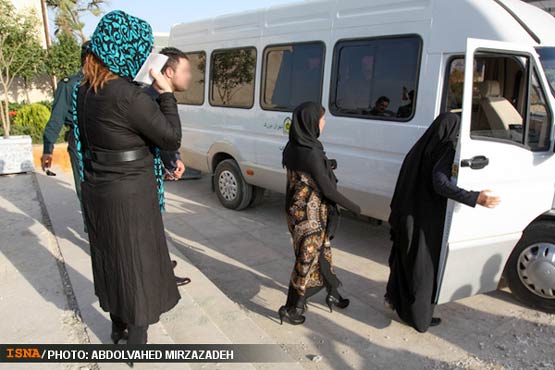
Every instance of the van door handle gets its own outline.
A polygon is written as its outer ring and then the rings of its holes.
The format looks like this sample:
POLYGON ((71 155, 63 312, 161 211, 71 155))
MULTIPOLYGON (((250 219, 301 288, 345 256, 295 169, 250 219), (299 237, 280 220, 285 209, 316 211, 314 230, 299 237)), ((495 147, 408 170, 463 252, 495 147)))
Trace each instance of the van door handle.
POLYGON ((489 160, 486 156, 480 155, 478 156, 474 156, 473 158, 469 159, 465 159, 461 160, 461 167, 469 167, 472 169, 482 169, 488 165, 489 164, 489 160))

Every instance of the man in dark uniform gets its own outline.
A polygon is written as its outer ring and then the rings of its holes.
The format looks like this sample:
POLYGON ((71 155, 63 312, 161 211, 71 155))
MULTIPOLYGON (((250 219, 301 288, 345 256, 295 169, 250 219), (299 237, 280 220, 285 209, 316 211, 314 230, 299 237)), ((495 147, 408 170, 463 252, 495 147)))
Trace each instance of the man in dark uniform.
MULTIPOLYGON (((47 171, 52 165, 54 144, 59 136, 61 130, 64 125, 69 126, 65 135, 65 139, 68 143, 67 149, 69 154, 74 180, 76 192, 80 202, 83 218, 84 214, 81 199, 81 192, 77 154, 73 132, 73 125, 71 108, 72 95, 75 85, 82 77, 82 70, 61 80, 56 90, 52 107, 52 112, 49 120, 46 125, 43 136, 43 144, 44 142, 43 154, 41 158, 41 166, 43 171, 47 171)), ((81 66, 84 65, 85 59, 89 52, 89 46, 90 42, 86 42, 82 45, 81 54, 81 66)), ((87 232, 85 221, 84 223, 85 232, 87 232)))

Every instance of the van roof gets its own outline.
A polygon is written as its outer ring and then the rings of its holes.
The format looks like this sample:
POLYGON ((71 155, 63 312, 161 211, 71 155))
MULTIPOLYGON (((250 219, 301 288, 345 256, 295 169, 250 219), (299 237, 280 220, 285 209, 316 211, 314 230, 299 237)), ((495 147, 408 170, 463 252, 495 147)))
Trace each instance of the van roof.
POLYGON ((555 18, 543 10, 518 0, 317 0, 276 6, 187 23, 177 24, 172 27, 170 35, 170 44, 184 49, 213 43, 220 47, 227 42, 228 47, 240 45, 242 41, 259 37, 269 37, 289 34, 312 33, 331 29, 339 32, 350 27, 356 34, 357 28, 361 30, 396 23, 404 29, 412 23, 424 24, 432 31, 423 36, 429 52, 457 52, 464 51, 468 37, 532 44, 537 44, 538 38, 543 45, 555 46, 555 18))

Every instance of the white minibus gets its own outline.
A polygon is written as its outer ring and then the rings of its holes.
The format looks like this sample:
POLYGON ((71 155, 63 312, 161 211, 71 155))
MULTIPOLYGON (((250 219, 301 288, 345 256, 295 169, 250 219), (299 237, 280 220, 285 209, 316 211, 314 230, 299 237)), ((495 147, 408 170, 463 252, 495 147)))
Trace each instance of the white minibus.
POLYGON ((555 19, 543 10, 517 0, 325 0, 303 2, 172 26, 169 44, 186 52, 193 66, 194 80, 189 91, 177 94, 183 131, 181 154, 187 166, 212 174, 214 190, 224 207, 240 210, 259 202, 265 189, 285 192, 285 172, 281 164, 282 149, 287 141, 292 109, 305 100, 320 101, 327 110, 327 126, 322 138, 328 157, 337 159, 340 190, 361 205, 364 215, 385 221, 402 158, 440 112, 449 111, 461 113, 462 125, 456 158, 453 167, 454 180, 461 187, 472 190, 493 189, 503 200, 497 209, 472 208, 449 201, 436 301, 441 303, 496 289, 503 275, 514 295, 526 304, 550 312, 555 312, 555 159, 554 155, 555 69, 555 19))

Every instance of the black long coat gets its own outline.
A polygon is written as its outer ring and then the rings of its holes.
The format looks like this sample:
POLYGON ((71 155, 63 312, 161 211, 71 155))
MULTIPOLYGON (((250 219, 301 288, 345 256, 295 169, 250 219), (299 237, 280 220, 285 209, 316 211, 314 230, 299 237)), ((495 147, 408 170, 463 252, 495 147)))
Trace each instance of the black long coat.
POLYGON ((420 332, 426 332, 430 324, 435 306, 433 301, 437 290, 437 279, 447 202, 448 198, 475 207, 479 192, 465 191, 450 182, 451 170, 455 155, 455 148, 460 127, 460 118, 452 113, 444 113, 438 117, 407 154, 402 165, 391 204, 391 214, 389 220, 393 245, 389 261, 391 273, 388 281, 386 297, 394 307, 401 319, 420 332))
MULTIPOLYGON (((160 315, 174 307, 180 298, 176 285, 167 246, 157 193, 153 154, 142 159, 126 162, 108 164, 85 160, 82 194, 90 243, 95 293, 103 310, 119 316, 124 322, 136 325, 145 325, 157 322, 160 315)), ((100 151, 124 151, 154 145, 161 149, 174 150, 179 149, 181 138, 181 129, 175 97, 170 92, 159 96, 159 105, 139 86, 123 78, 110 81, 96 93, 85 85, 78 89, 78 122, 83 149, 92 149, 100 151)))

